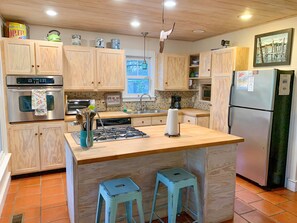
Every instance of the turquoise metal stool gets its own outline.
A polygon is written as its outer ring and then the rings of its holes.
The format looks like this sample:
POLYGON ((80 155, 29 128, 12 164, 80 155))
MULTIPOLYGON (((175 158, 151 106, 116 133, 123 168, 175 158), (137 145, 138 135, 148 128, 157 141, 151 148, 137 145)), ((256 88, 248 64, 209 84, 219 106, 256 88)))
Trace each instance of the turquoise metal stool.
POLYGON ((167 186, 168 192, 168 223, 176 223, 176 215, 181 213, 182 207, 182 193, 181 189, 192 186, 194 190, 195 199, 197 213, 195 222, 198 222, 199 218, 199 206, 198 199, 199 197, 197 184, 197 180, 196 176, 181 168, 172 168, 158 171, 156 179, 156 182, 154 194, 152 206, 152 210, 150 218, 150 223, 152 222, 154 214, 163 222, 159 216, 155 212, 155 208, 156 200, 159 184, 160 182, 167 186))
POLYGON ((103 182, 99 184, 99 190, 97 207, 96 218, 96 223, 100 223, 100 218, 103 200, 104 199, 106 204, 105 213, 105 223, 112 223, 116 222, 117 207, 119 203, 125 203, 126 208, 127 222, 132 223, 132 218, 135 223, 132 217, 132 202, 136 199, 137 204, 140 223, 144 223, 144 214, 142 204, 142 193, 139 187, 129 178, 122 178, 118 179, 115 179, 103 182))

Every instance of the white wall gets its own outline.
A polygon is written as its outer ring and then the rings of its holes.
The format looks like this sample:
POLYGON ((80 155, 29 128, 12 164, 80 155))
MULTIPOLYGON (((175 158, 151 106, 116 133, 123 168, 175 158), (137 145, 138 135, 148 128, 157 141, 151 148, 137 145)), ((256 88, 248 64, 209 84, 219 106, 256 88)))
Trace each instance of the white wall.
MULTIPOLYGON (((71 39, 73 34, 80 34, 82 39, 82 46, 95 46, 95 39, 99 37, 104 39, 106 47, 106 43, 111 41, 111 39, 116 38, 120 39, 120 44, 122 49, 132 49, 143 50, 143 38, 141 34, 142 30, 139 31, 139 37, 123 35, 103 33, 85 31, 69 29, 57 28, 42 26, 30 25, 30 39, 37 39, 44 40, 48 32, 53 29, 57 29, 61 34, 62 42, 66 45, 71 45, 71 39)), ((193 45, 193 42, 168 40, 165 41, 165 47, 164 52, 171 53, 188 53, 193 45)), ((149 38, 149 33, 146 39, 146 50, 152 50, 158 53, 159 49, 159 39, 153 38, 149 38)))
POLYGON ((285 69, 290 69, 295 70, 295 78, 293 96, 293 101, 291 115, 290 134, 288 155, 287 170, 287 183, 286 187, 293 191, 297 191, 297 77, 297 36, 297 17, 287 19, 280 20, 255 27, 249 28, 226 34, 214 37, 195 42, 193 48, 190 52, 197 52, 206 51, 215 48, 221 48, 220 44, 222 39, 231 41, 232 46, 244 46, 249 47, 249 69, 266 69, 269 67, 254 68, 253 65, 254 39, 255 35, 289 28, 294 28, 293 43, 292 49, 291 66, 279 66, 274 68, 285 69))

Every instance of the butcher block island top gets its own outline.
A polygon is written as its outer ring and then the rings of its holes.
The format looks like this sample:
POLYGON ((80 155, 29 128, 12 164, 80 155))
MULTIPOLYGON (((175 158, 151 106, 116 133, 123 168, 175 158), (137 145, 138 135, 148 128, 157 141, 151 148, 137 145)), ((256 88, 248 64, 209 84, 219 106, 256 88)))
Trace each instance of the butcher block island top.
POLYGON ((189 149, 193 149, 209 147, 228 144, 233 144, 243 142, 243 138, 223 133, 199 126, 187 124, 180 124, 181 134, 179 137, 168 137, 164 135, 165 126, 158 126, 136 127, 145 133, 150 137, 146 138, 142 138, 116 141, 94 143, 93 147, 84 150, 80 145, 77 145, 70 133, 66 133, 65 137, 73 155, 75 161, 77 165, 98 162, 121 159, 141 156, 161 153, 174 152, 189 149))

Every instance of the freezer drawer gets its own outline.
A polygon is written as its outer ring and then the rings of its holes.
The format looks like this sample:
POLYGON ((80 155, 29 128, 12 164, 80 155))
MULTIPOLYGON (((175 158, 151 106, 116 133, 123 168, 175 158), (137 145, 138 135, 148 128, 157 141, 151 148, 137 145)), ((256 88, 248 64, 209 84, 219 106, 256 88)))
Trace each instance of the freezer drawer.
POLYGON ((263 186, 267 185, 268 166, 269 158, 270 139, 271 131, 271 126, 273 113, 264 111, 243 108, 233 107, 230 110, 230 114, 231 134, 243 137, 245 141, 238 145, 237 159, 237 163, 236 168, 237 173, 263 186))

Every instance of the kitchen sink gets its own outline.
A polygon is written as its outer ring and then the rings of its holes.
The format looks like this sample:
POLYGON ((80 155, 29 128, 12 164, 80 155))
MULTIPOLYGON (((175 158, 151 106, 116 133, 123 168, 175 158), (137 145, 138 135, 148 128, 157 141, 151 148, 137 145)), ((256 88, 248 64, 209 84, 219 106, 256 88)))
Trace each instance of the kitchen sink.
POLYGON ((127 111, 124 113, 131 114, 150 114, 163 113, 167 113, 167 110, 149 109, 151 110, 134 111, 127 111))

